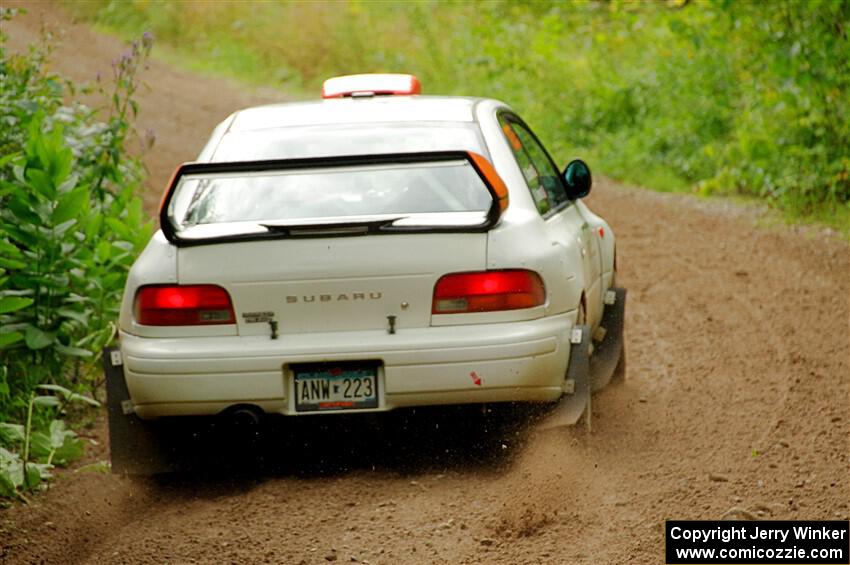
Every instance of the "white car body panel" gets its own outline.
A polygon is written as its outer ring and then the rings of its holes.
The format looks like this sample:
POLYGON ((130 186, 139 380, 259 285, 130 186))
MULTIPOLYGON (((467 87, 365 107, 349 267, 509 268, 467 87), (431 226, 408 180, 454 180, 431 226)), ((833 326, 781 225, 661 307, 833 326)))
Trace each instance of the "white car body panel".
MULTIPOLYGON (((239 313, 273 311, 280 322, 281 336, 313 332, 374 330, 387 331, 387 316, 396 315, 398 329, 429 327, 433 288, 438 278, 448 272, 484 270, 486 254, 486 233, 404 234, 260 241, 179 248, 179 283, 184 284, 215 282, 228 290, 239 313)), ((268 324, 246 323, 240 315, 237 320, 239 335, 269 335, 268 324)))
POLYGON ((473 110, 479 99, 462 97, 394 96, 365 99, 347 98, 333 100, 269 105, 240 111, 229 127, 229 132, 252 131, 267 129, 308 126, 352 124, 398 123, 411 122, 474 122, 473 110))
POLYGON ((582 299, 591 326, 600 324, 604 293, 613 283, 614 234, 608 225, 578 200, 545 218, 540 216, 495 115, 511 108, 497 101, 465 98, 395 97, 277 105, 244 110, 227 118, 214 132, 198 159, 205 162, 322 156, 322 149, 311 144, 331 128, 353 134, 338 142, 356 152, 372 147, 359 141, 371 131, 409 134, 388 145, 386 151, 472 150, 487 157, 508 188, 510 204, 495 227, 479 233, 400 233, 346 237, 317 237, 203 244, 176 248, 158 231, 130 271, 121 310, 120 325, 125 377, 135 411, 142 418, 217 414, 235 405, 249 404, 271 413, 295 415, 291 364, 331 361, 379 360, 379 406, 363 411, 383 411, 406 406, 513 401, 554 401, 562 395, 569 356, 571 332, 582 299), (432 296, 437 279, 448 273, 525 268, 539 274, 547 290, 545 305, 526 309, 464 314, 432 314, 432 296), (136 323, 132 303, 140 285, 169 283, 221 285, 232 296, 236 324, 201 326, 146 326, 136 323), (310 143, 294 147, 292 128, 299 128, 310 143), (268 315, 279 322, 278 339, 272 339, 268 315), (387 317, 395 316, 392 334, 387 317), (430 137, 409 132, 435 132, 430 137))

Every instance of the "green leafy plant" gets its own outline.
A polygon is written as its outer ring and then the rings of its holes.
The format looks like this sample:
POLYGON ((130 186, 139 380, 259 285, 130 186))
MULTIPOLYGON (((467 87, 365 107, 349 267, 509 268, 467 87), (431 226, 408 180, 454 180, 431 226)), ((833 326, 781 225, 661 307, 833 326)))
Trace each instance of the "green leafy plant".
POLYGON ((93 406, 100 406, 96 400, 73 392, 61 386, 48 384, 37 387, 58 394, 56 395, 30 395, 27 407, 27 419, 24 425, 18 424, 0 423, 0 496, 9 497, 16 496, 25 500, 21 490, 33 491, 52 477, 51 471, 56 465, 64 466, 82 456, 84 447, 82 442, 72 430, 67 429, 63 420, 51 419, 46 431, 37 431, 33 430, 33 412, 40 408, 61 414, 65 404, 72 402, 83 402, 93 406), (3 445, 14 448, 19 448, 17 452, 6 449, 3 445))
MULTIPOLYGON (((46 70, 52 38, 45 38, 46 45, 23 54, 9 54, 5 48, 5 37, 0 30, 0 231, 0 423, 0 442, 5 450, 0 456, 0 496, 22 488, 30 490, 48 477, 52 465, 64 465, 82 455, 82 444, 61 419, 69 402, 94 404, 100 379, 99 352, 115 338, 117 316, 127 271, 153 232, 136 192, 143 177, 138 159, 129 156, 125 145, 134 133, 131 122, 138 109, 133 97, 138 85, 138 75, 151 49, 150 35, 130 44, 128 51, 114 62, 110 91, 104 86, 86 90, 100 91, 106 107, 94 110, 72 101, 78 87, 46 70), (37 394, 38 389, 50 391, 53 395, 37 394)), ((13 10, 0 9, 0 22, 13 17, 13 10)))

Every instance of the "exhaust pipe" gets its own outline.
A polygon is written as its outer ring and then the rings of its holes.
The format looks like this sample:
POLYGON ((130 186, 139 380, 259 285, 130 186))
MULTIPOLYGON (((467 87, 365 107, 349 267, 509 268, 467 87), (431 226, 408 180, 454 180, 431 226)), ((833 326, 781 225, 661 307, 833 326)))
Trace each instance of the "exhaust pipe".
POLYGON ((260 421, 260 414, 257 409, 250 407, 243 407, 235 410, 229 414, 229 418, 236 428, 252 428, 258 425, 260 421))

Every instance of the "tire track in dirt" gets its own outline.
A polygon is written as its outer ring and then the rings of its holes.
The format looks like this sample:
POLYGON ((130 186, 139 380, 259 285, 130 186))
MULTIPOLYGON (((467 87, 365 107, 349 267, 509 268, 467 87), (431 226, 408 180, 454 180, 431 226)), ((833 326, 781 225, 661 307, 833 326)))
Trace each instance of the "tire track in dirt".
MULTIPOLYGON (((626 336, 629 362, 625 383, 605 389, 594 398, 594 430, 589 435, 582 428, 504 433, 493 449, 477 449, 468 439, 487 436, 470 421, 449 420, 449 427, 411 432, 392 444, 368 441, 357 455, 296 448, 291 452, 307 461, 241 475, 196 476, 139 482, 116 476, 66 474, 31 506, 0 512, 0 561, 59 563, 326 563, 330 560, 393 564, 418 563, 657 563, 663 550, 663 521, 670 518, 718 518, 736 507, 768 519, 847 518, 850 495, 850 307, 850 254, 846 243, 820 231, 761 226, 762 213, 724 203, 630 189, 598 181, 589 204, 609 220, 618 236, 621 283, 629 289, 626 336), (316 462, 324 458, 332 462, 318 472, 316 462)), ((152 88, 142 96, 141 127, 159 128, 159 147, 146 158, 154 179, 148 209, 176 162, 192 158, 215 123, 236 108, 261 102, 263 95, 246 94, 221 81, 197 77, 154 62, 146 79, 152 88)), ((121 43, 72 24, 55 65, 74 78, 90 78, 119 51, 121 43)), ((38 29, 35 12, 12 30, 17 42, 38 29)), ((340 429, 337 446, 365 444, 340 429)), ((51 20, 66 25, 67 17, 51 6, 51 20)))
MULTIPOLYGON (((769 347, 764 349, 765 355, 771 355, 772 363, 785 364, 789 357, 788 348, 784 346, 773 333, 764 333, 763 337, 767 340, 769 347)), ((739 294, 733 293, 728 296, 735 305, 741 310, 750 322, 743 327, 759 328, 759 317, 752 304, 742 299, 739 294)), ((791 381, 783 381, 780 387, 782 391, 779 399, 769 402, 775 405, 776 409, 781 409, 786 403, 793 384, 791 381)), ((692 265, 678 258, 672 258, 675 262, 691 273, 692 277, 701 275, 700 271, 692 265)), ((766 430, 753 445, 757 446, 762 445, 770 431, 775 425, 775 421, 765 426, 766 430)), ((748 277, 747 271, 737 271, 733 274, 737 277, 748 277)))

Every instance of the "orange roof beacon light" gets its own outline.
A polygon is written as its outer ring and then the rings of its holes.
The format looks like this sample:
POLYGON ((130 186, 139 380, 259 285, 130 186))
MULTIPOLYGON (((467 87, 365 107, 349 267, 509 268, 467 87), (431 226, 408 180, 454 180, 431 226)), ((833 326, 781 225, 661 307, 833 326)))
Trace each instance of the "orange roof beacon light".
POLYGON ((356 74, 329 78, 323 82, 322 95, 323 99, 383 95, 413 95, 421 93, 421 84, 416 76, 409 74, 356 74))

